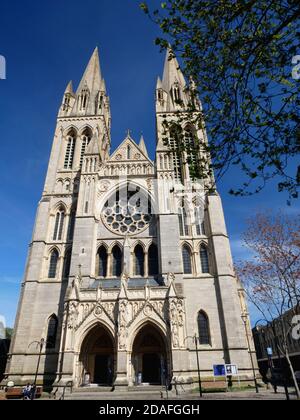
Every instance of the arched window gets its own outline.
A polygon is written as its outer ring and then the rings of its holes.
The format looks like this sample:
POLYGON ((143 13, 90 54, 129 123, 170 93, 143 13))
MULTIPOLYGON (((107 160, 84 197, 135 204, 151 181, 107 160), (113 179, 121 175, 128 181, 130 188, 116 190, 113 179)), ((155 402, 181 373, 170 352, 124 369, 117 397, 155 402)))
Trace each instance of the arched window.
POLYGON ((159 101, 163 101, 164 97, 163 91, 162 89, 158 89, 157 92, 157 97, 159 101))
POLYGON ((185 150, 187 154, 187 162, 189 166, 190 170, 190 174, 193 178, 197 177, 197 170, 199 165, 198 164, 197 151, 196 136, 194 130, 190 127, 189 127, 185 129, 184 134, 184 142, 185 150))
POLYGON ((54 315, 53 315, 49 318, 48 325, 47 336, 46 343, 46 347, 47 349, 51 349, 55 348, 56 344, 57 332, 58 324, 58 320, 56 316, 54 315))
POLYGON ((182 256, 183 264, 184 274, 192 274, 192 266, 191 253, 190 248, 186 245, 185 245, 182 250, 182 256))
POLYGON ((200 311, 198 315, 198 323, 199 337, 199 341, 200 345, 210 345, 211 343, 210 339, 210 335, 209 320, 207 315, 202 311, 200 311))
POLYGON ((98 110, 101 110, 103 104, 104 98, 103 93, 99 91, 96 97, 95 104, 96 112, 96 114, 98 110))
POLYGON ((112 253, 112 276, 115 277, 120 277, 122 273, 122 252, 118 245, 117 245, 113 248, 112 253))
POLYGON ((180 103, 181 99, 181 95, 180 88, 178 83, 175 83, 173 86, 171 91, 173 102, 178 103, 176 104, 180 103))
POLYGON ((148 271, 150 276, 155 276, 159 274, 158 254, 158 250, 156 245, 155 244, 151 244, 148 251, 148 271))
POLYGON ((69 221, 68 232, 68 240, 71 241, 72 241, 74 236, 75 220, 75 211, 72 211, 70 215, 69 221))
POLYGON ((71 257, 71 249, 68 249, 66 252, 64 260, 63 274, 63 278, 66 279, 68 278, 70 273, 71 257))
POLYGON ((83 134, 82 136, 80 160, 80 168, 82 168, 83 158, 86 150, 91 140, 92 134, 89 129, 86 129, 83 134))
POLYGON ((59 256, 58 252, 57 250, 53 250, 50 257, 49 270, 48 274, 48 278, 54 278, 56 277, 57 267, 59 256))
POLYGON ((178 212, 179 222, 180 236, 189 236, 190 234, 190 226, 186 211, 183 203, 182 207, 179 208, 178 212))
POLYGON ((129 144, 127 147, 127 159, 130 160, 131 158, 131 148, 129 144))
POLYGON ((97 275, 100 277, 107 277, 107 267, 108 257, 106 248, 103 246, 101 246, 98 251, 98 270, 97 275))
POLYGON ((67 139, 67 145, 64 164, 64 169, 72 169, 73 165, 74 155, 76 138, 76 134, 73 130, 68 134, 67 139))
POLYGON ((201 204, 199 205, 195 204, 194 207, 194 215, 196 228, 196 232, 198 236, 200 236, 205 235, 205 231, 204 214, 203 206, 201 204))
POLYGON ((144 275, 144 251, 141 245, 137 245, 135 248, 134 253, 134 273, 136 276, 140 276, 143 277, 144 275))
POLYGON ((200 255, 201 265, 202 273, 208 273, 210 272, 209 265, 209 261, 207 248, 206 246, 202 244, 200 248, 200 255))
POLYGON ((182 179, 182 163, 180 147, 182 134, 180 127, 174 126, 170 131, 169 146, 172 152, 172 159, 174 174, 176 179, 181 181, 182 179))
POLYGON ((71 96, 70 93, 66 93, 64 97, 63 106, 63 111, 67 111, 69 109, 71 96))
POLYGON ((63 209, 60 209, 57 213, 56 215, 55 222, 53 237, 54 242, 55 241, 59 241, 62 240, 63 229, 65 216, 65 213, 63 209))
POLYGON ((85 110, 88 104, 89 94, 89 90, 86 88, 84 88, 81 93, 80 98, 80 110, 85 110))

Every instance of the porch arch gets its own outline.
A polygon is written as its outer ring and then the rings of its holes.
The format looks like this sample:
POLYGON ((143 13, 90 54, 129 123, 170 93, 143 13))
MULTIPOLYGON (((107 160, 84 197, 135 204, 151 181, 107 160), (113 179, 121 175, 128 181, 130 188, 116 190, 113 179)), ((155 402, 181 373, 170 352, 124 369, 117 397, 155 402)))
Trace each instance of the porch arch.
POLYGON ((131 376, 132 380, 135 385, 147 384, 152 385, 159 385, 169 383, 171 369, 169 348, 166 335, 159 326, 147 321, 137 328, 131 343, 131 376))
POLYGON ((89 329, 82 341, 80 346, 79 359, 79 385, 90 385, 92 384, 104 386, 112 386, 115 377, 116 367, 116 347, 114 338, 109 329, 102 323, 97 323, 89 329))

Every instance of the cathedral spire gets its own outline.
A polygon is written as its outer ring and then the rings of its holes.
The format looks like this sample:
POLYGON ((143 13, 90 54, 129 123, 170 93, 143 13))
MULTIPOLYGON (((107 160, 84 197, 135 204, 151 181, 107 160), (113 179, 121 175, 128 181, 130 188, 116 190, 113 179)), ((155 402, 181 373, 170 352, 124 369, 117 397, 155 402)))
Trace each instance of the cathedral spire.
POLYGON ((59 111, 59 116, 62 116, 68 114, 72 109, 75 102, 75 94, 73 90, 73 85, 72 81, 70 81, 67 86, 65 90, 61 107, 59 111))
POLYGON ((140 140, 139 147, 146 157, 148 157, 148 153, 144 138, 144 136, 142 135, 140 140))
POLYGON ((67 106, 62 106, 59 116, 61 117, 70 116, 103 116, 105 117, 108 130, 110 130, 110 103, 106 91, 106 85, 101 73, 99 54, 98 47, 96 47, 90 59, 82 77, 75 95, 73 92, 72 84, 70 82, 65 93, 65 98, 71 97, 71 100, 66 100, 67 106))
POLYGON ((167 92, 169 92, 175 84, 179 84, 182 89, 185 89, 186 85, 186 82, 176 57, 174 53, 170 47, 167 50, 166 55, 164 69, 162 84, 162 88, 167 92))
POLYGON ((163 76, 162 80, 158 78, 156 89, 156 112, 173 112, 182 111, 187 108, 190 101, 190 94, 189 89, 176 57, 170 46, 166 52, 163 76))
POLYGON ((73 88, 73 84, 72 79, 68 84, 65 91, 65 94, 69 94, 74 95, 73 88))
POLYGON ((98 47, 96 47, 90 59, 77 90, 77 96, 81 93, 83 89, 88 88, 90 94, 100 91, 102 86, 102 80, 101 73, 99 56, 98 47))

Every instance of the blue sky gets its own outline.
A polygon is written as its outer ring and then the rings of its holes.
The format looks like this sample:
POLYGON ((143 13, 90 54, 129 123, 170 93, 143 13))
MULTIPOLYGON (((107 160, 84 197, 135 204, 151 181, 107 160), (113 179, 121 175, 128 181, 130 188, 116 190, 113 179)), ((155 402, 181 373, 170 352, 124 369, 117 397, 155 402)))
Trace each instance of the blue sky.
MULTIPOLYGON (((1 171, 0 242, 0 313, 6 317, 8 325, 13 325, 23 273, 37 205, 41 195, 54 131, 57 113, 66 84, 72 79, 76 88, 95 45, 99 47, 102 70, 111 100, 112 116, 112 150, 122 141, 128 128, 132 130, 133 137, 137 140, 143 132, 150 154, 154 157, 155 137, 154 92, 157 76, 162 73, 164 57, 154 43, 158 28, 138 9, 140 1, 130 0, 46 0, 40 1, 2 0, 0 8, 0 55, 5 56, 7 63, 7 80, 0 80, 0 140, 1 171)), ((223 199, 227 225, 232 241, 232 249, 235 258, 246 258, 247 252, 241 245, 241 235, 245 226, 245 220, 258 209, 269 208, 276 209, 283 208, 290 213, 296 213, 295 203, 291 208, 286 208, 286 196, 276 193, 275 184, 271 185, 258 196, 247 198, 233 198, 227 192, 239 175, 236 169, 229 172, 218 186, 223 199)), ((149 4, 158 5, 161 1, 151 0, 149 4)))

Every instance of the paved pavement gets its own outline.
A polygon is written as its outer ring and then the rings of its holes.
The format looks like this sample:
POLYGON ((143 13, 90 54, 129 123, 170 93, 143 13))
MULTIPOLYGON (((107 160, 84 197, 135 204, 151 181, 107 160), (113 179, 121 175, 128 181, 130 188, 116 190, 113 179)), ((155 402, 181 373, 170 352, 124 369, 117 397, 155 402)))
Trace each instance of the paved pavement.
MULTIPOLYGON (((284 392, 279 392, 276 394, 272 391, 261 390, 257 395, 255 391, 232 392, 222 393, 211 393, 203 395, 203 400, 286 400, 286 396, 284 392)), ((290 400, 297 400, 294 393, 290 395, 290 400)), ((191 399, 195 398, 199 400, 199 396, 195 397, 189 396, 191 399)))
MULTIPOLYGON (((94 392, 82 394, 75 393, 69 396, 65 399, 72 400, 79 400, 83 399, 86 400, 109 401, 119 400, 128 401, 137 401, 141 400, 152 401, 162 401, 167 402, 166 396, 165 392, 162 399, 160 393, 149 393, 144 392, 132 393, 98 393, 94 392)), ((286 398, 285 393, 280 389, 277 395, 273 391, 262 389, 257 395, 255 391, 230 392, 224 393, 209 393, 203 394, 202 401, 209 400, 285 400, 286 398)), ((194 393, 192 394, 182 394, 179 396, 169 395, 169 400, 174 400, 181 401, 179 400, 199 401, 200 399, 199 394, 194 393)), ((296 396, 292 389, 290 391, 290 400, 296 400, 296 396)), ((0 392, 0 400, 5 399, 4 393, 0 392)), ((50 399, 46 397, 41 399, 50 399)))
MULTIPOLYGON (((162 399, 161 393, 138 392, 118 393, 98 393, 92 392, 90 393, 76 393, 66 396, 66 400, 84 400, 111 401, 117 400, 130 401, 137 401, 141 400, 152 401, 167 401, 166 394, 164 391, 162 399)), ((203 400, 285 400, 286 398, 284 391, 280 389, 277 394, 270 390, 261 389, 258 395, 255 390, 220 393, 207 393, 203 394, 203 400)), ((175 395, 171 393, 168 396, 170 400, 175 400, 179 401, 182 400, 199 401, 200 397, 198 393, 175 395)), ((296 400, 296 397, 293 391, 291 390, 290 400, 296 400)))

